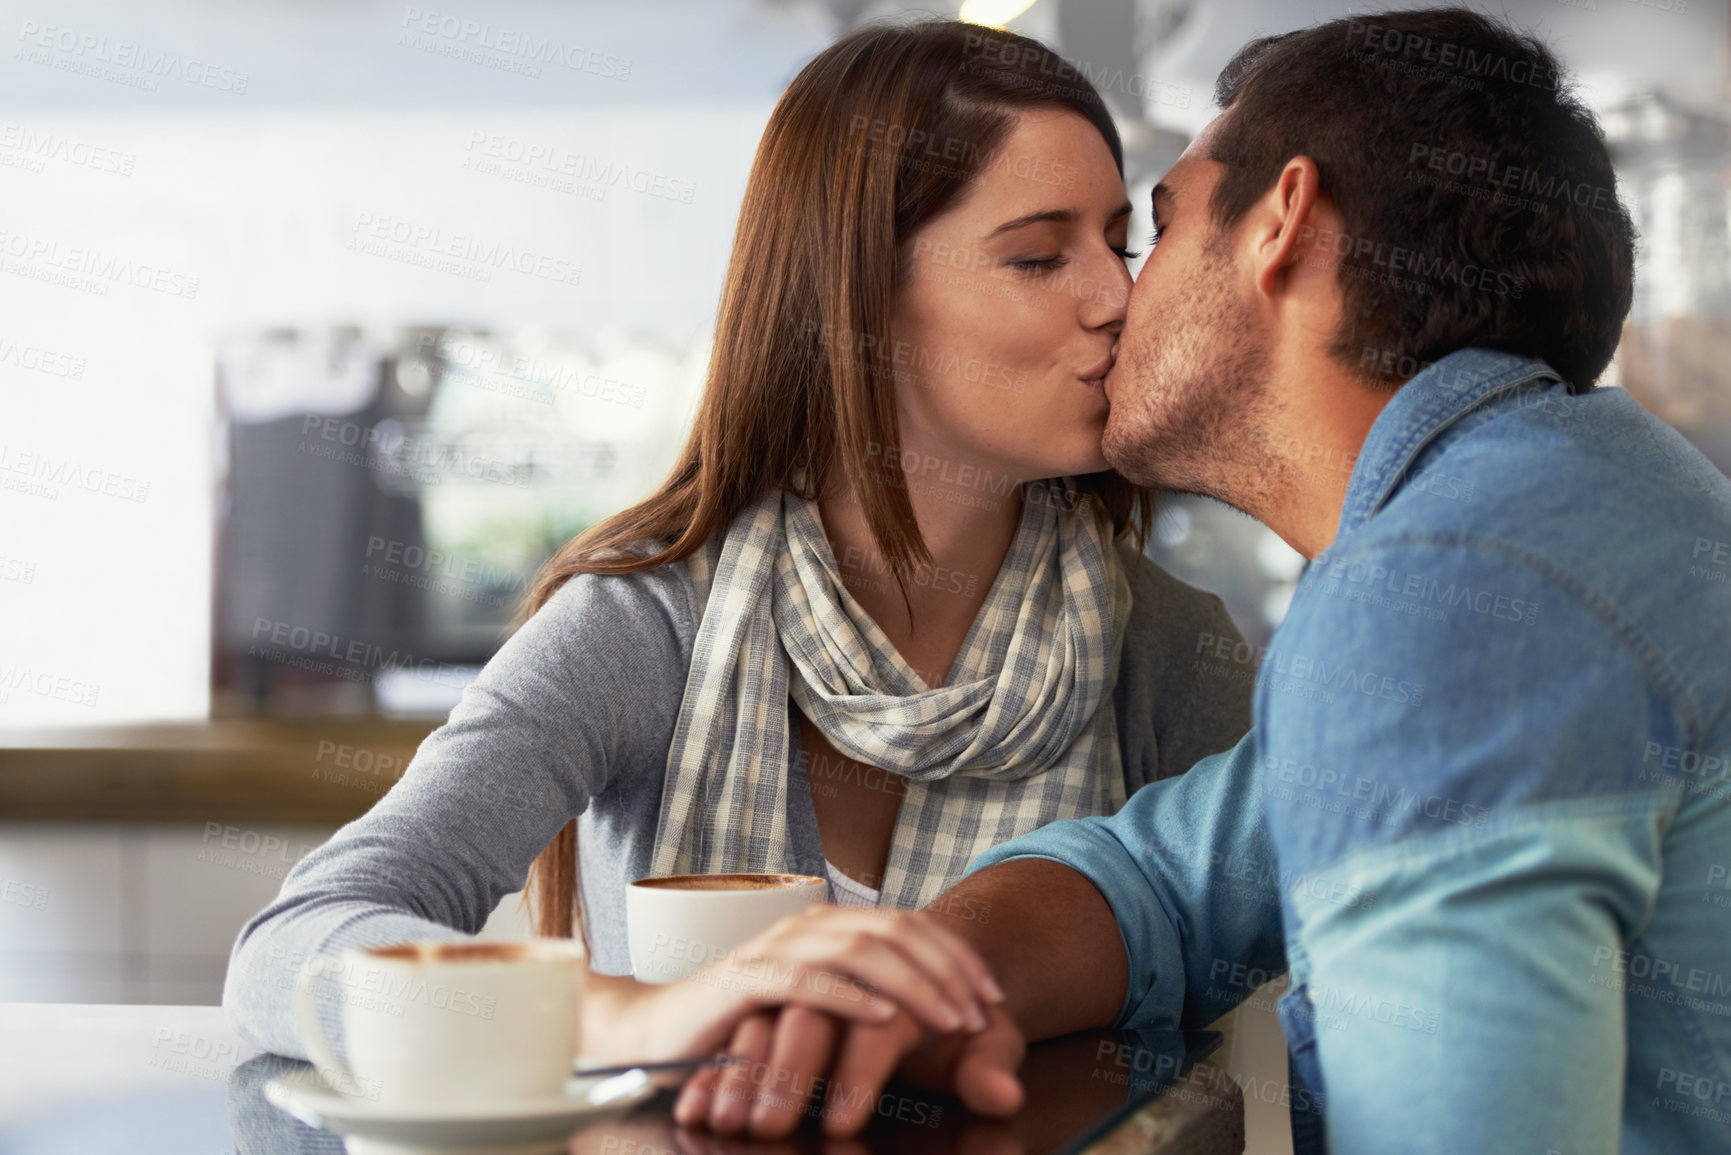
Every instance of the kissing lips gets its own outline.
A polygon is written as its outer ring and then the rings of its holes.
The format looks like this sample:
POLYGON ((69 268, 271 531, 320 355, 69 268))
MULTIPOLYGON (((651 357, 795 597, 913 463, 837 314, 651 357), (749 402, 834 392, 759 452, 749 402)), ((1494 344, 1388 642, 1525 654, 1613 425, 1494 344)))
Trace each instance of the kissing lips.
POLYGON ((1077 376, 1090 388, 1103 390, 1105 381, 1113 367, 1116 358, 1111 352, 1104 359, 1092 368, 1077 376))

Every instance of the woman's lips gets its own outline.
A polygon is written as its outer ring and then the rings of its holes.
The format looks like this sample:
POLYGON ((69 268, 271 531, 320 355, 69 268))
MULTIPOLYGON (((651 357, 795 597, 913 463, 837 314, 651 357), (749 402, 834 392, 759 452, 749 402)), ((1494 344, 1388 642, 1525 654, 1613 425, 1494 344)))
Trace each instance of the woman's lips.
POLYGON ((1086 372, 1078 375, 1081 380, 1089 387, 1103 390, 1105 379, 1112 369, 1115 362, 1115 357, 1109 353, 1101 362, 1086 372))

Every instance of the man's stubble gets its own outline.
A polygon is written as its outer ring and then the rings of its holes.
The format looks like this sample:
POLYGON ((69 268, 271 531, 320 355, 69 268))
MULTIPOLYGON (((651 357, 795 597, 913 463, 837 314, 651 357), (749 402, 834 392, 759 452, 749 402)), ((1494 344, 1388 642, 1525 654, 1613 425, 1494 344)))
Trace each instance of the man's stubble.
POLYGON ((1132 481, 1174 493, 1197 494, 1215 498, 1254 515, 1288 487, 1282 483, 1290 462, 1270 452, 1276 411, 1268 377, 1269 356, 1266 336, 1256 329, 1248 304, 1232 290, 1232 260, 1219 240, 1212 240, 1170 309, 1152 323, 1158 331, 1126 330, 1131 380, 1114 381, 1113 404, 1103 439, 1103 454, 1112 467, 1132 481))

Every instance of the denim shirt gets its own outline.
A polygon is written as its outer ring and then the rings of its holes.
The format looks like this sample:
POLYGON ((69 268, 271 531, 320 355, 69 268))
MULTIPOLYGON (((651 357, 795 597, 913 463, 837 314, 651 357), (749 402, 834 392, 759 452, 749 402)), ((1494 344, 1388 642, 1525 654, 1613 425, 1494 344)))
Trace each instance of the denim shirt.
POLYGON ((1266 654, 1198 637, 1196 661, 1224 678, 1255 668, 1254 728, 1237 747, 1137 792, 1114 817, 1055 823, 986 853, 970 869, 1028 855, 1062 861, 1094 881, 1116 915, 1130 967, 1120 1026, 1203 1026, 1289 967, 1292 987, 1278 1006, 1295 1070, 1290 1099, 1297 1150, 1335 1152, 1669 1153, 1731 1151, 1731 484, 1680 436, 1615 387, 1574 394, 1545 363, 1476 348, 1450 354, 1406 383, 1378 417, 1355 461, 1308 465, 1350 471, 1336 542, 1309 564, 1266 654))

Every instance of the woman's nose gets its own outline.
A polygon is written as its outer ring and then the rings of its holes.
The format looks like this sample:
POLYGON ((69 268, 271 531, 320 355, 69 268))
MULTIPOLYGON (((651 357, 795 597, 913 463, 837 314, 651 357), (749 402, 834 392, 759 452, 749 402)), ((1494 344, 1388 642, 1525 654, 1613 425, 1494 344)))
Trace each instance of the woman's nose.
POLYGON ((1121 262, 1114 257, 1108 272, 1097 281, 1097 286, 1083 303, 1079 318, 1086 328, 1102 329, 1116 335, 1123 329, 1132 282, 1128 271, 1121 262))

